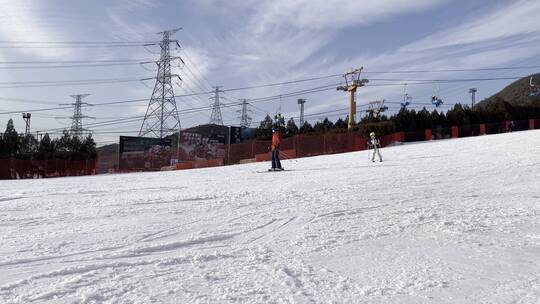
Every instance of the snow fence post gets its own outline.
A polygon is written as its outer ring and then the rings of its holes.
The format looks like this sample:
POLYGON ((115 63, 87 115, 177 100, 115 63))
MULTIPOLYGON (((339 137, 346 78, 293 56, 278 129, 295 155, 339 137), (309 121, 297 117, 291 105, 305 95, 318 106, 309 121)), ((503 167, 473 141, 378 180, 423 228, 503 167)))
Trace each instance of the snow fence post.
POLYGON ((399 132, 395 132, 394 135, 394 141, 403 143, 404 141, 405 143, 405 132, 401 131, 399 132))
POLYGON ((485 135, 486 133, 486 127, 485 123, 483 123, 479 125, 479 135, 485 135))
POLYGON ((452 126, 451 128, 451 132, 452 138, 458 138, 459 132, 459 130, 457 126, 452 126))
POLYGON ((528 124, 529 122, 529 130, 535 129, 535 120, 533 119, 529 119, 528 124))
POLYGON ((425 140, 428 141, 432 140, 432 129, 425 129, 425 140))

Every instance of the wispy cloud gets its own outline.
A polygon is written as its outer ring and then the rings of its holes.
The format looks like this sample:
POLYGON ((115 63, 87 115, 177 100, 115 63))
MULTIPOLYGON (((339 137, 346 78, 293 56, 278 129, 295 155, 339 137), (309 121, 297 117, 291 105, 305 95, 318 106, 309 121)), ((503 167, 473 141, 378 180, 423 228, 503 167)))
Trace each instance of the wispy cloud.
POLYGON ((425 38, 410 44, 403 48, 403 50, 418 50, 422 49, 461 46, 469 44, 487 43, 493 41, 499 41, 519 36, 529 40, 537 39, 540 34, 539 18, 540 14, 540 1, 532 0, 524 0, 506 3, 503 5, 490 9, 482 16, 471 16, 468 20, 464 20, 461 25, 455 26, 443 31, 434 33, 425 38))
MULTIPOLYGON (((39 42, 58 41, 66 41, 66 36, 59 25, 44 17, 43 11, 47 11, 47 7, 43 6, 44 2, 33 0, 20 0, 16 1, 4 0, 0 0, 0 35, 4 41, 35 41, 39 42)), ((22 48, 21 51, 27 54, 34 55, 44 58, 64 58, 72 53, 70 49, 28 48, 22 48)))
POLYGON ((259 34, 273 31, 277 28, 285 28, 294 27, 301 30, 306 30, 329 31, 351 26, 368 24, 382 21, 393 16, 406 14, 421 11, 435 7, 447 1, 444 0, 424 0, 412 1, 390 0, 383 1, 373 0, 356 1, 344 0, 322 1, 298 0, 277 0, 273 1, 267 1, 262 4, 252 19, 251 24, 259 34))

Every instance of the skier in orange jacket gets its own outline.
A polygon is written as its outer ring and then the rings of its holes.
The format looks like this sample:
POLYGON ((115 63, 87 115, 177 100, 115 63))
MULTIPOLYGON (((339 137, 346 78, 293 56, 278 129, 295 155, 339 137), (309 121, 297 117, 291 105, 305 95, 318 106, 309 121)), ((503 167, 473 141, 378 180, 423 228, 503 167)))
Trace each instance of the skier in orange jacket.
POLYGON ((272 158, 271 167, 270 171, 278 171, 283 170, 283 169, 280 162, 279 156, 280 152, 279 151, 282 137, 280 132, 279 129, 275 128, 271 131, 273 132, 272 139, 271 152, 272 150, 272 158))

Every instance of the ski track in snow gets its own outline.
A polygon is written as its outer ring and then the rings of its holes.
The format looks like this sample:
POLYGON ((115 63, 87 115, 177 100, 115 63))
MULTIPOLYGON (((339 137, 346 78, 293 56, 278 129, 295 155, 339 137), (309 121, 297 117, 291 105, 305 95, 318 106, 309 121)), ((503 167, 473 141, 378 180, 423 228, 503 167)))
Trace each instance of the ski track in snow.
POLYGON ((196 170, 0 182, 0 303, 539 303, 540 295, 540 130, 402 145, 382 149, 384 163, 366 163, 366 151, 282 161, 289 172, 259 174, 269 163, 262 163, 196 170))

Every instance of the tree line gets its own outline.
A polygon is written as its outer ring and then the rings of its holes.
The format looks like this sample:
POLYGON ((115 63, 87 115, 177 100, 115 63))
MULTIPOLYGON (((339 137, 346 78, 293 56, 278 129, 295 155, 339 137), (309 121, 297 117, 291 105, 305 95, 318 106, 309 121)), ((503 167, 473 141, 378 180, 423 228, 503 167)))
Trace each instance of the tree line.
POLYGON ((48 133, 45 133, 39 142, 33 135, 27 135, 18 133, 15 128, 12 119, 9 119, 4 133, 0 135, 0 158, 33 159, 42 160, 54 158, 69 160, 81 160, 94 159, 97 157, 96 144, 91 135, 82 138, 72 135, 66 130, 64 130, 62 136, 58 138, 51 139, 48 133))
MULTIPOLYGON (((390 116, 384 115, 375 116, 372 112, 361 118, 359 122, 354 125, 353 131, 358 131, 366 136, 372 131, 380 135, 387 135, 398 131, 411 132, 437 128, 448 128, 452 126, 461 126, 481 124, 498 123, 506 121, 514 121, 530 119, 540 119, 540 104, 513 105, 501 99, 471 109, 469 106, 464 106, 458 103, 451 109, 445 112, 435 109, 431 112, 425 108, 418 110, 403 108, 397 113, 390 116)), ((270 139, 273 129, 279 128, 285 137, 300 134, 313 134, 329 132, 347 132, 348 124, 348 115, 344 119, 340 118, 333 122, 326 118, 311 125, 308 121, 298 128, 294 118, 289 118, 286 123, 284 117, 270 117, 268 114, 256 129, 256 138, 261 140, 270 139)))

